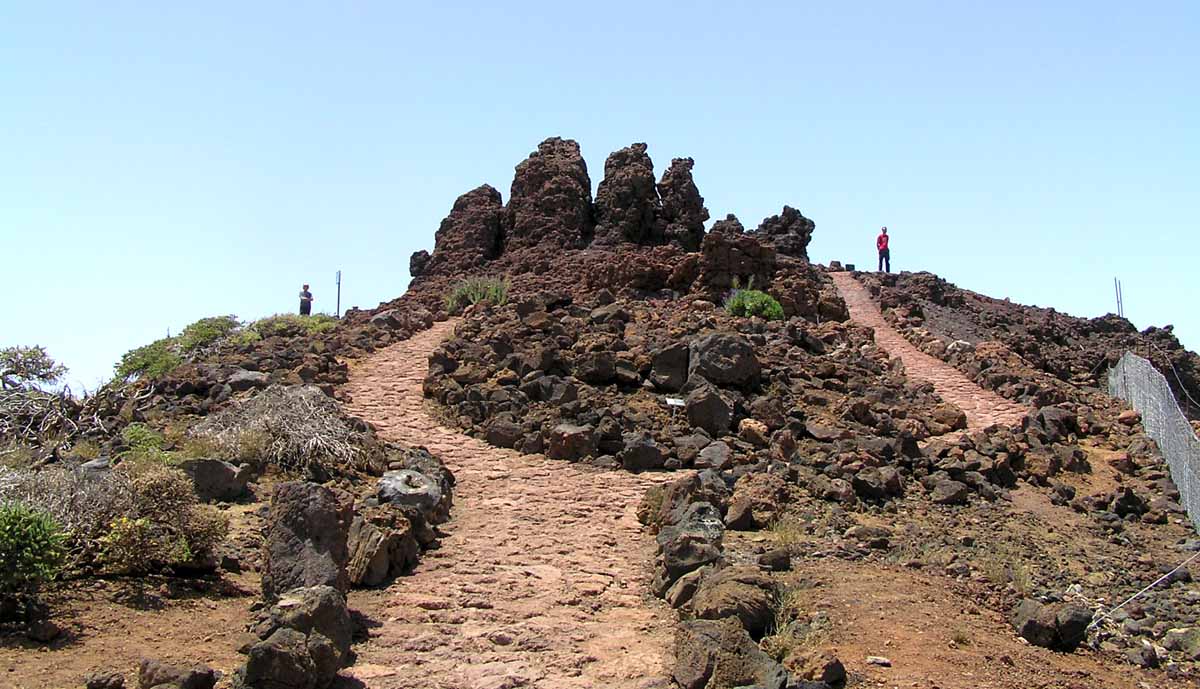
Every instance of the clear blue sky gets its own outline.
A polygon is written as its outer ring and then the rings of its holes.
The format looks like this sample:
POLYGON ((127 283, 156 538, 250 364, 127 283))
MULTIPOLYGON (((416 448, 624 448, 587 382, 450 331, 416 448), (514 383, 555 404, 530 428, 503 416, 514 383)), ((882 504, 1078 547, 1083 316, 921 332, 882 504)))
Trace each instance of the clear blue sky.
POLYGON ((1172 323, 1187 346, 1200 349, 1197 218, 1200 214, 1200 3, 1026 2, 994 3, 670 3, 190 3, 3 3, 0 20, 0 344, 42 344, 72 369, 71 381, 94 386, 123 352, 204 316, 231 312, 247 319, 294 308, 300 282, 311 282, 318 309, 333 311, 335 270, 344 270, 343 305, 372 306, 405 290, 409 253, 433 245, 433 232, 457 195, 487 181, 507 195, 513 167, 549 135, 580 140, 595 185, 609 151, 644 140, 660 172, 675 155, 696 158, 695 177, 714 219, 734 211, 749 228, 789 203, 817 222, 812 259, 871 263, 878 226, 892 230, 894 269, 928 269, 970 289, 1091 317, 1113 309, 1112 277, 1123 278, 1128 314, 1139 327, 1172 323))

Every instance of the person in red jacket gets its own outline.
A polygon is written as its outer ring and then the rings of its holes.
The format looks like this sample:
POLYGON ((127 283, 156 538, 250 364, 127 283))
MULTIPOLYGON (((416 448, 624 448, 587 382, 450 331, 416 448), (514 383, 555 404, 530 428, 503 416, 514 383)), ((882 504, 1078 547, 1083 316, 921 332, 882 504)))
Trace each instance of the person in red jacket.
POLYGON ((889 238, 886 225, 881 228, 881 232, 876 241, 879 258, 879 264, 878 271, 890 272, 890 261, 889 238))

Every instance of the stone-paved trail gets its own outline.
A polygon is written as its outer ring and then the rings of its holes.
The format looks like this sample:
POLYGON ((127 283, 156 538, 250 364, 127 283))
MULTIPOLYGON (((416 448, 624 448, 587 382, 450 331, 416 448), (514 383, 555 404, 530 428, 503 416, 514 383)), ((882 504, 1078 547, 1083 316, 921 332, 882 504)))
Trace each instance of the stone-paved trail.
POLYGON ((496 448, 439 425, 427 412, 421 388, 429 353, 453 331, 455 321, 447 321, 376 353, 353 368, 346 391, 352 396, 348 411, 377 425, 384 438, 426 448, 443 459, 457 477, 451 521, 443 526, 442 547, 426 552, 412 575, 399 578, 387 591, 374 595, 368 613, 379 624, 368 642, 356 647, 358 661, 347 672, 374 689, 625 688, 668 687, 663 679, 672 641, 672 618, 667 607, 649 595, 649 568, 654 541, 637 523, 634 510, 646 487, 671 477, 600 470, 496 448))
POLYGON ((984 428, 993 424, 1017 425, 1029 409, 982 388, 949 364, 920 351, 889 324, 866 288, 848 272, 829 272, 848 308, 853 322, 873 328, 876 343, 894 357, 898 357, 904 363, 906 374, 912 378, 932 383, 936 391, 945 401, 965 411, 969 429, 984 428))

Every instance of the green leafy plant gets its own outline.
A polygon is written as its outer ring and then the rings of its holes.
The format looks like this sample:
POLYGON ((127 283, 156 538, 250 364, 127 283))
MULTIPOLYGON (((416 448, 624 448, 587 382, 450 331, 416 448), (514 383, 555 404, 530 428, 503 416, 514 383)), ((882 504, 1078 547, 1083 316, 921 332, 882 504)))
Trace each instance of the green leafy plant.
POLYGON ((735 278, 733 288, 725 303, 726 311, 733 315, 743 317, 757 316, 769 320, 781 320, 785 317, 782 306, 775 298, 764 292, 753 289, 753 278, 749 282, 746 289, 739 288, 738 282, 735 278))
POLYGON ((124 354, 115 368, 116 375, 123 379, 140 378, 144 377, 155 378, 165 375, 181 364, 183 360, 177 350, 177 341, 173 338, 163 338, 134 349, 124 354))
MULTIPOLYGON (((338 320, 326 314, 317 314, 310 316, 302 316, 294 314, 279 314, 259 319, 248 326, 242 333, 251 332, 256 333, 259 339, 275 336, 282 336, 306 334, 312 335, 330 331, 337 327, 338 320)), ((239 335, 239 339, 245 342, 255 341, 252 335, 239 335)))
POLYGON ((67 369, 53 360, 42 346, 23 347, 19 346, 0 348, 0 389, 7 389, 29 387, 34 388, 55 383, 66 374, 67 369))
POLYGON ((179 347, 185 352, 193 351, 227 337, 239 328, 241 324, 235 315, 229 315, 204 318, 186 326, 180 334, 178 339, 179 347))
POLYGON ((143 423, 131 423, 122 430, 121 437, 134 450, 162 449, 164 441, 162 434, 143 423))
POLYGON ((131 508, 128 512, 112 519, 105 534, 99 538, 101 560, 110 570, 131 574, 148 573, 164 567, 183 564, 208 555, 228 534, 228 519, 212 506, 199 505, 189 479, 180 471, 163 467, 148 467, 136 473, 129 483, 132 494, 131 508))
POLYGON ((478 277, 465 279, 456 284, 444 298, 445 309, 449 313, 458 313, 467 306, 480 303, 487 303, 496 306, 501 306, 507 303, 510 281, 506 278, 496 278, 478 277))
POLYGON ((0 569, 0 595, 25 594, 35 593, 41 584, 57 575, 65 556, 65 535, 55 520, 46 514, 19 503, 0 504, 0 562, 5 563, 0 569))

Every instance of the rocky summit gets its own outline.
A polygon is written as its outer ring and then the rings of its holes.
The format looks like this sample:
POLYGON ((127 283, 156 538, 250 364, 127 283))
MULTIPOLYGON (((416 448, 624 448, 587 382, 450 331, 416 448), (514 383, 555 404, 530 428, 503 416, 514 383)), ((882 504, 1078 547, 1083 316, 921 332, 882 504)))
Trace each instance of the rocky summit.
POLYGON ((5 392, 4 428, 54 430, 20 436, 30 461, 0 470, 0 504, 15 500, 62 522, 66 547, 59 579, 30 578, 0 600, 5 635, 0 660, 14 686, 165 686, 453 688, 840 687, 1188 687, 1200 678, 1200 569, 1191 558, 1200 546, 1165 458, 1138 413, 1106 394, 1105 377, 1126 350, 1146 352, 1191 420, 1200 419, 1200 357, 1182 347, 1168 327, 1141 331, 1117 316, 1086 319, 979 295, 928 273, 875 274, 814 263, 808 251, 817 224, 789 204, 750 230, 727 208, 713 224, 691 171, 705 162, 678 156, 658 175, 646 142, 610 153, 595 192, 578 142, 553 136, 516 165, 508 199, 484 183, 454 199, 429 248, 410 256, 411 285, 396 299, 325 324, 303 319, 226 325, 202 344, 158 343, 171 356, 76 404, 32 388, 5 392))

